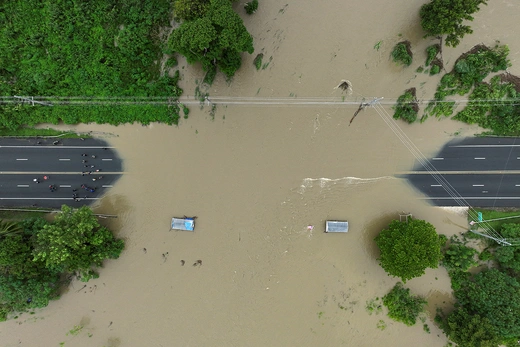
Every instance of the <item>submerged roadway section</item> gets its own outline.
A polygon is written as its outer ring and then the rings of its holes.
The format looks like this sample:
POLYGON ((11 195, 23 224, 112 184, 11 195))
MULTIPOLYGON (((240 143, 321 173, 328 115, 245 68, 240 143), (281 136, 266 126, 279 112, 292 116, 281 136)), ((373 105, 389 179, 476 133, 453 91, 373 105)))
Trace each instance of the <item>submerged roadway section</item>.
POLYGON ((115 150, 104 141, 96 139, 10 139, 2 138, 0 142, 0 205, 4 207, 46 207, 59 208, 64 204, 77 207, 95 202, 113 186, 122 173, 122 163, 115 150))
MULTIPOLYGON (((464 199, 470 205, 476 207, 520 207, 520 138, 478 137, 451 141, 445 145, 439 153, 428 159, 430 163, 449 184, 451 189, 464 199)), ((460 206, 450 193, 445 189, 447 185, 439 181, 422 166, 417 165, 412 172, 406 174, 407 179, 419 190, 434 204, 440 206, 460 206)))

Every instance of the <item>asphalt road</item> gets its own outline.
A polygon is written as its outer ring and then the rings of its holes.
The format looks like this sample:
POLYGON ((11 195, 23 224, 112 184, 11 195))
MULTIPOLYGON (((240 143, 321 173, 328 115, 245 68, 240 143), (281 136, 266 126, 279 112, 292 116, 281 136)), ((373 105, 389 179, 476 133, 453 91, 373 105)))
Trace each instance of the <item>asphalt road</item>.
POLYGON ((64 139, 52 144, 57 140, 29 139, 5 139, 0 139, 0 205, 12 207, 48 207, 59 208, 64 204, 75 206, 87 205, 97 200, 112 187, 120 176, 122 171, 122 163, 115 150, 104 141, 96 139, 64 139), (84 190, 83 185, 89 188, 84 190))
POLYGON ((439 206, 460 206, 445 188, 447 187, 460 196, 470 205, 476 207, 520 207, 520 139, 512 138, 487 138, 468 138, 453 141, 444 146, 442 150, 429 160, 431 165, 439 172, 449 185, 438 181, 421 166, 417 166, 412 173, 407 174, 406 178, 420 191, 424 194, 424 198, 439 206))

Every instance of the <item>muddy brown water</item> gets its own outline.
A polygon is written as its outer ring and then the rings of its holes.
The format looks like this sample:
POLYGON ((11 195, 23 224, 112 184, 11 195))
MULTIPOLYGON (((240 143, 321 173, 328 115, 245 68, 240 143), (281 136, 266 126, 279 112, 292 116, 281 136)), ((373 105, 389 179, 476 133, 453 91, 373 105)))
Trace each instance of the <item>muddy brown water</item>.
MULTIPOLYGON (((368 314, 365 302, 384 295, 396 282, 379 267, 373 237, 402 211, 434 223, 439 232, 449 235, 464 231, 465 217, 459 212, 429 206, 413 188, 394 174, 411 169, 415 160, 373 109, 363 110, 349 128, 348 124, 357 106, 322 106, 219 106, 214 119, 206 111, 195 107, 179 127, 129 125, 119 126, 81 125, 74 129, 81 131, 93 130, 117 148, 124 161, 124 176, 95 207, 98 212, 117 214, 119 218, 105 222, 126 240, 126 249, 118 261, 107 261, 99 279, 86 283, 74 282, 61 298, 43 309, 0 324, 2 346, 87 346, 418 346, 445 346, 446 338, 432 322, 436 306, 449 306, 451 291, 446 273, 441 267, 407 283, 413 292, 429 298, 428 335, 419 321, 413 328, 391 321, 385 314, 368 314), (196 233, 168 231, 171 216, 198 215, 196 233), (347 219, 351 224, 349 234, 334 235, 322 233, 326 219, 347 219), (66 334, 77 324, 84 327, 77 335, 66 334), (202 259, 202 266, 192 265, 202 259)), ((416 87, 419 100, 431 98, 438 78, 413 72, 425 59, 424 48, 434 40, 423 40, 416 15, 421 3, 400 0, 392 2, 375 1, 283 2, 273 0, 261 3, 258 13, 245 19, 255 39, 256 54, 245 57, 244 64, 231 85, 219 77, 209 91, 211 96, 258 97, 341 97, 341 91, 333 89, 343 78, 353 82, 352 98, 379 96, 396 99, 406 88, 416 87), (411 40, 415 63, 405 71, 388 60, 392 46, 403 39, 411 40), (255 71, 251 62, 259 51, 272 60, 266 70, 255 71), (379 52, 373 46, 382 39, 379 52)), ((475 15, 474 32, 455 49, 444 49, 444 63, 449 68, 459 54, 481 42, 491 45, 498 39, 511 47, 512 73, 519 73, 518 55, 520 43, 512 34, 516 17, 509 15, 520 7, 517 2, 495 0, 475 15)), ((429 119, 425 124, 399 125, 425 155, 432 155, 456 134, 469 136, 480 130, 452 121, 429 119)), ((203 73, 195 67, 182 68, 185 95, 193 95, 194 83, 203 73)))

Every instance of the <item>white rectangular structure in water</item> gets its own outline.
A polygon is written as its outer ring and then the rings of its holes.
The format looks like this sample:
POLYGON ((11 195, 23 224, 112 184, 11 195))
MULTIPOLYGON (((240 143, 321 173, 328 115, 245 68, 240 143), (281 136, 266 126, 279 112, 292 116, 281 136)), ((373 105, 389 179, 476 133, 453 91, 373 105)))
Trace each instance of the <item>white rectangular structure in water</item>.
POLYGON ((325 233, 335 232, 333 233, 338 232, 347 233, 348 231, 348 222, 346 221, 326 221, 326 228, 325 233))
POLYGON ((177 218, 173 217, 171 223, 171 229, 174 230, 194 231, 194 229, 195 223, 194 218, 177 218))

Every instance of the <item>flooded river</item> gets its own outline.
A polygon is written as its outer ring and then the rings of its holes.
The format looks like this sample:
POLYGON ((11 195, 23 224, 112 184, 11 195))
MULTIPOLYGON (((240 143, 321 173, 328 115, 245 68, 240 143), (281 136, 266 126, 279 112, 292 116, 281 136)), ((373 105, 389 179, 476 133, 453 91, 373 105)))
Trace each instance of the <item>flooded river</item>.
MULTIPOLYGON (((2 346, 107 346, 418 346, 444 346, 447 340, 432 321, 436 306, 450 306, 450 283, 444 269, 428 270, 425 276, 407 282, 413 293, 428 297, 431 316, 425 320, 431 331, 426 333, 420 321, 413 328, 391 321, 385 314, 368 314, 366 302, 384 295, 397 281, 379 268, 374 237, 392 220, 404 212, 433 223, 439 232, 448 235, 463 232, 467 224, 464 214, 429 206, 422 196, 396 174, 413 168, 414 158, 372 107, 361 112, 349 127, 349 122, 358 105, 329 105, 240 105, 218 106, 214 117, 195 106, 179 127, 128 125, 116 127, 83 124, 74 129, 98 132, 117 149, 124 160, 124 176, 95 207, 98 212, 117 214, 118 218, 107 222, 127 243, 120 260, 106 262, 99 279, 86 283, 74 282, 59 300, 33 315, 26 314, 0 325, 2 346), (198 215, 195 233, 168 231, 171 216, 198 215), (323 234, 326 219, 349 220, 349 234, 323 234), (84 327, 77 335, 66 334, 78 324, 84 327)), ((388 101, 397 98, 406 88, 417 87, 418 99, 430 99, 439 78, 413 72, 425 60, 424 48, 434 41, 423 40, 418 20, 419 3, 408 1, 310 1, 288 2, 265 0, 255 15, 244 19, 255 39, 256 54, 245 57, 243 67, 230 85, 220 76, 209 90, 210 97, 325 98, 345 96, 347 100, 384 96, 388 101), (411 67, 403 70, 388 59, 393 45, 403 39, 411 40, 416 59, 411 67), (263 70, 256 71, 251 62, 259 51, 270 64, 263 70), (353 83, 351 96, 335 88, 343 78, 353 83), (381 40, 380 50, 373 48, 381 40)), ((473 23, 475 33, 463 40, 459 48, 444 50, 444 62, 449 68, 460 53, 481 42, 492 46, 497 39, 511 47, 512 73, 519 74, 520 41, 511 34, 517 18, 509 14, 520 8, 517 2, 496 0, 483 7, 473 23)), ((448 120, 429 119, 425 124, 398 124, 424 155, 432 155, 454 136, 470 136, 479 129, 448 120)), ((186 67, 182 70, 185 95, 192 96, 196 81, 204 75, 198 68, 186 67)))

